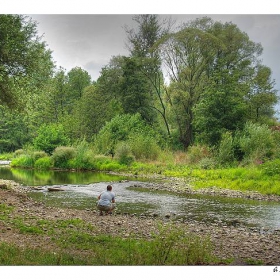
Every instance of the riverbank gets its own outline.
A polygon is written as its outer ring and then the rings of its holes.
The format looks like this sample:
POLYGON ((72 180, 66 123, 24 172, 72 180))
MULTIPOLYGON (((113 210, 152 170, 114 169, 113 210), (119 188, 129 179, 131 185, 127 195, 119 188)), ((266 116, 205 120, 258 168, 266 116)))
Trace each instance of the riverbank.
POLYGON ((234 198, 241 198, 254 200, 265 201, 273 201, 280 202, 280 195, 262 194, 255 191, 250 191, 232 190, 224 188, 220 188, 215 186, 210 186, 206 188, 194 189, 187 179, 183 177, 170 177, 157 174, 149 175, 135 175, 128 173, 124 173, 108 172, 109 174, 116 175, 120 175, 128 177, 137 179, 139 177, 144 178, 148 178, 154 181, 158 181, 158 183, 148 183, 132 186, 138 188, 136 187, 146 188, 157 191, 166 191, 175 193, 180 194, 196 194, 214 196, 218 196, 234 198))
MULTIPOLYGON (((26 195, 20 185, 11 181, 0 180, 0 205, 5 205, 13 209, 0 222, 1 242, 12 244, 20 248, 34 248, 54 252, 63 251, 80 256, 87 256, 90 252, 83 249, 79 250, 75 249, 58 247, 55 240, 59 238, 60 230, 66 230, 54 227, 51 229, 47 227, 48 222, 52 224, 61 224, 64 220, 67 228, 79 230, 79 226, 74 222, 78 220, 93 226, 90 231, 90 236, 106 235, 118 237, 129 240, 130 237, 139 238, 150 239, 157 230, 159 224, 170 225, 175 228, 177 227, 187 234, 194 234, 204 239, 208 238, 213 245, 213 254, 220 259, 219 264, 226 265, 246 265, 250 264, 279 265, 280 256, 279 247, 280 243, 279 239, 280 235, 280 231, 267 232, 263 232, 237 225, 228 226, 216 224, 207 224, 195 222, 184 223, 167 219, 161 219, 154 217, 138 217, 131 215, 125 215, 99 216, 95 209, 81 210, 50 207, 33 200, 26 195), (35 232, 35 226, 38 221, 45 221, 39 234, 35 232), (22 221, 19 223, 24 224, 24 231, 18 226, 19 222, 14 221, 22 221), (52 229, 52 235, 46 234, 52 229)), ((179 186, 178 182, 176 181, 173 186, 179 186)))

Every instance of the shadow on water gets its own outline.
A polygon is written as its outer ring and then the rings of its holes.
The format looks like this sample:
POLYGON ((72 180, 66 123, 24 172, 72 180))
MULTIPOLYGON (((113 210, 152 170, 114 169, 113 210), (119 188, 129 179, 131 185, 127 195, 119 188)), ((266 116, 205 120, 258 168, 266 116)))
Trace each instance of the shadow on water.
POLYGON ((97 196, 104 190, 108 184, 112 184, 116 196, 117 208, 118 212, 139 215, 144 215, 159 216, 163 217, 168 216, 172 219, 177 219, 187 222, 198 221, 208 223, 214 223, 232 225, 239 224, 251 227, 274 229, 280 229, 280 204, 276 202, 255 201, 238 198, 217 197, 202 195, 180 195, 172 193, 152 190, 145 188, 135 188, 134 185, 144 186, 145 182, 141 181, 136 182, 122 176, 116 176, 103 173, 93 172, 40 171, 5 168, 0 168, 0 178, 13 180, 27 186, 41 186, 39 190, 30 192, 29 195, 35 199, 40 201, 44 201, 47 205, 51 205, 81 209, 96 209, 97 196), (60 192, 48 192, 48 186, 60 186, 65 190, 60 192))

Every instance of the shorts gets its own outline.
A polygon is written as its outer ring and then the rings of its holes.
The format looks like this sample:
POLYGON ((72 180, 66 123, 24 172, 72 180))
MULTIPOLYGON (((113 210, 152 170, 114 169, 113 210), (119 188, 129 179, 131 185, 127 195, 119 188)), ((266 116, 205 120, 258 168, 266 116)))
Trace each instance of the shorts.
POLYGON ((101 211, 110 211, 114 209, 115 208, 115 204, 113 202, 111 205, 107 206, 105 206, 97 204, 97 208, 101 211))

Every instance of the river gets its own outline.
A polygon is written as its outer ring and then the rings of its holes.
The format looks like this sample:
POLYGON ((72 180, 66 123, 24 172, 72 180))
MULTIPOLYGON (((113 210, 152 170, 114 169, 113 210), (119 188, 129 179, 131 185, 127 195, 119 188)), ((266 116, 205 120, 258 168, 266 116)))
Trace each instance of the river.
POLYGON ((111 184, 116 195, 117 209, 118 212, 138 215, 150 215, 162 217, 170 216, 171 219, 179 219, 186 222, 198 221, 208 223, 231 224, 236 222, 249 227, 271 229, 280 229, 280 202, 255 201, 238 198, 217 197, 202 195, 180 195, 167 192, 159 192, 152 190, 141 188, 141 186, 150 182, 128 178, 123 176, 110 175, 105 173, 95 172, 44 171, 28 170, 7 167, 0 167, 0 178, 12 180, 29 187, 33 190, 27 194, 36 200, 43 201, 49 205, 64 207, 72 207, 80 209, 95 209, 96 199, 100 192, 106 189, 107 184, 111 184), (60 186, 65 191, 53 192, 49 192, 47 188, 51 186, 60 186), (140 186, 136 188, 130 187, 135 185, 140 186), (39 187, 35 191, 35 186, 39 187))

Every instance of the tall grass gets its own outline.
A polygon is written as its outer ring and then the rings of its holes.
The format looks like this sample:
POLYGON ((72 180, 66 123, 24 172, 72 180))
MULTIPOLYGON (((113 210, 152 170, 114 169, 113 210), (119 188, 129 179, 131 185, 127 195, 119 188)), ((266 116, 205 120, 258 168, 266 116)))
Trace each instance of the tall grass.
POLYGON ((187 236, 173 230, 168 233, 158 235, 152 240, 148 240, 138 239, 132 236, 126 239, 119 237, 114 237, 107 235, 97 235, 97 236, 79 232, 73 232, 66 236, 60 238, 60 244, 54 252, 47 249, 31 248, 20 248, 14 245, 10 245, 4 242, 0 243, 0 264, 3 265, 201 265, 214 264, 219 260, 213 255, 210 241, 191 234, 187 236), (88 252, 85 258, 83 251, 88 252))

